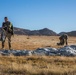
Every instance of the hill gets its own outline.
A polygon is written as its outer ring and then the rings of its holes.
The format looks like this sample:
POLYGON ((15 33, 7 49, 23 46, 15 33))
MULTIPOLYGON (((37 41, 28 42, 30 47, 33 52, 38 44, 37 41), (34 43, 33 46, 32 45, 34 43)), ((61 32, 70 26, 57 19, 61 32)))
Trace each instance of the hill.
POLYGON ((70 36, 76 36, 76 31, 72 31, 70 32, 60 32, 59 35, 65 34, 65 33, 69 35, 70 36))
POLYGON ((57 34, 57 33, 47 28, 42 29, 38 30, 31 30, 25 29, 14 27, 14 33, 20 35, 43 35, 52 36, 56 36, 57 34))

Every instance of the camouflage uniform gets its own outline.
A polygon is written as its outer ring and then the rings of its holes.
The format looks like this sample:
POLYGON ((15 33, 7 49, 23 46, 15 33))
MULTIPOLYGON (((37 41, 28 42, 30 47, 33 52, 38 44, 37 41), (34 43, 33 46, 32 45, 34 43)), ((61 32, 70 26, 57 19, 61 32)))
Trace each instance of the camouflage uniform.
POLYGON ((68 45, 67 38, 68 40, 68 35, 67 34, 63 34, 63 35, 59 37, 60 43, 57 43, 57 45, 64 45, 65 42, 67 46, 68 45))
POLYGON ((11 37, 13 34, 13 24, 12 26, 11 22, 7 21, 8 22, 3 22, 2 27, 2 32, 1 36, 2 42, 2 48, 4 48, 4 44, 7 36, 8 39, 9 49, 11 49, 11 37))

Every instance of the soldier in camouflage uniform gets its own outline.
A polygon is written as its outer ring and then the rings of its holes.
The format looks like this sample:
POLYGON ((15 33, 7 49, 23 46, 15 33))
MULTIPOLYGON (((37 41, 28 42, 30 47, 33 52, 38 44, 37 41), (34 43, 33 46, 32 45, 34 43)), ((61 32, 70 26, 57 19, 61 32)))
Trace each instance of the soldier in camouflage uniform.
POLYGON ((66 43, 67 46, 68 44, 67 39, 68 41, 68 35, 66 34, 64 34, 59 37, 60 43, 57 43, 57 45, 64 45, 66 43))
POLYGON ((8 39, 9 49, 11 49, 11 37, 13 34, 13 26, 10 21, 9 22, 7 17, 4 18, 5 22, 2 23, 2 31, 1 36, 2 46, 2 50, 4 48, 4 44, 7 36, 8 39))

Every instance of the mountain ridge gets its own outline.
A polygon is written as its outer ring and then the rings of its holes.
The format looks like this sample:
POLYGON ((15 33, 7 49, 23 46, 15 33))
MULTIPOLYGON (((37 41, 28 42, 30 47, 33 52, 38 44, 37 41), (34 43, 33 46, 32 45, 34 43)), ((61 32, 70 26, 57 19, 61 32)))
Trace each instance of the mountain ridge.
POLYGON ((56 36, 58 34, 52 30, 48 29, 49 28, 45 28, 38 30, 31 30, 25 29, 14 27, 14 30, 15 34, 24 35, 43 35, 52 36, 56 36))
POLYGON ((72 36, 76 36, 76 29, 75 31, 65 32, 60 32, 59 35, 68 34, 66 35, 72 36))
MULTIPOLYGON (((30 35, 28 36, 33 35, 37 35, 42 36, 40 35, 44 36, 42 35, 49 36, 60 36, 64 34, 68 34, 70 36, 76 36, 76 31, 75 30, 73 31, 67 32, 63 32, 57 33, 54 31, 50 29, 46 28, 41 29, 37 30, 31 30, 22 28, 14 27, 14 34, 19 35, 30 35)), ((0 34, 1 32, 1 27, 0 29, 0 34)))

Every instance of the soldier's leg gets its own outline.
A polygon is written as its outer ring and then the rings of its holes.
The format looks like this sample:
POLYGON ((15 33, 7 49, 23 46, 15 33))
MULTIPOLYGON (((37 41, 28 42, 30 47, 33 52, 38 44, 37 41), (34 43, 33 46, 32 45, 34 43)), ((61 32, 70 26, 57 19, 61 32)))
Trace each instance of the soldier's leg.
POLYGON ((64 39, 61 39, 61 40, 60 44, 63 45, 64 45, 64 39))
POLYGON ((2 50, 4 48, 4 44, 6 39, 6 36, 5 38, 2 42, 2 50))
POLYGON ((2 32, 1 34, 0 41, 2 41, 2 32))
POLYGON ((10 37, 9 35, 8 40, 9 49, 11 49, 11 35, 10 37))
POLYGON ((65 41, 63 38, 63 46, 65 42, 65 41))
POLYGON ((3 30, 1 33, 0 41, 3 41, 2 36, 3 38, 3 30))
POLYGON ((2 41, 2 48, 3 50, 4 46, 5 41, 2 41))
POLYGON ((67 46, 68 44, 67 39, 65 40, 66 44, 67 46))
POLYGON ((62 40, 63 39, 59 38, 60 42, 56 44, 58 45, 62 45, 62 40))

